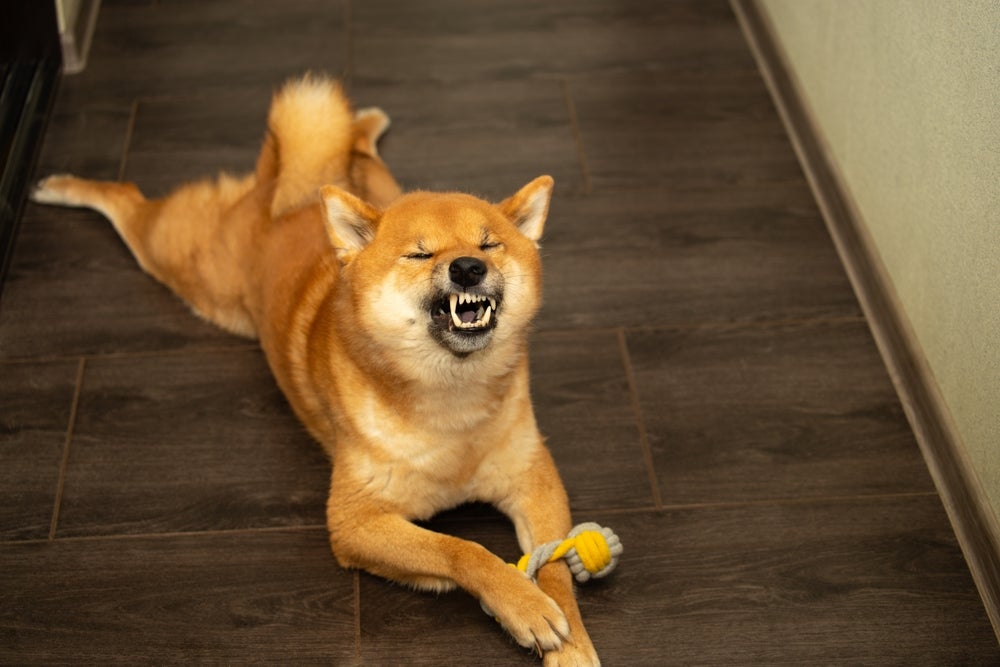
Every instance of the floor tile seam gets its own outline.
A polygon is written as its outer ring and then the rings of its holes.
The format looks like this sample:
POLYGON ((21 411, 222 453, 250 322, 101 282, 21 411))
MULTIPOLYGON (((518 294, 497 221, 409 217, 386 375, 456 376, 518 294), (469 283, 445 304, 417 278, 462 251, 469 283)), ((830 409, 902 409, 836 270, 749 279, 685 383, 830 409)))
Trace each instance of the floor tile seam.
POLYGON ((627 333, 689 332, 696 331, 728 331, 761 330, 795 326, 808 327, 828 325, 837 325, 867 323, 867 318, 859 311, 857 315, 823 316, 799 318, 780 318, 738 321, 715 321, 707 320, 700 322, 682 322, 670 324, 638 325, 620 327, 627 333))
POLYGON ((867 318, 860 312, 855 315, 831 316, 822 316, 806 318, 781 318, 739 321, 718 321, 706 320, 699 322, 682 322, 670 324, 578 327, 564 328, 537 328, 531 335, 537 338, 548 338, 567 337, 575 335, 616 334, 619 330, 638 333, 651 333, 667 331, 701 331, 758 329, 777 328, 787 326, 804 326, 830 324, 848 324, 867 323, 867 318))
POLYGON ((109 533, 57 536, 53 538, 43 538, 0 540, 0 550, 15 545, 46 544, 84 542, 107 542, 140 540, 147 539, 164 540, 186 538, 196 538, 264 534, 327 531, 326 524, 316 523, 297 526, 277 526, 242 528, 207 530, 153 532, 125 533, 109 533))
MULTIPOLYGON (((645 515, 660 515, 671 512, 706 512, 743 509, 789 507, 816 505, 844 505, 862 502, 886 502, 913 499, 941 499, 936 490, 907 492, 762 498, 751 500, 742 500, 690 502, 665 502, 660 505, 647 505, 632 507, 572 507, 572 514, 579 519, 591 520, 606 517, 645 515)), ((145 540, 163 540, 187 538, 205 538, 243 535, 247 536, 286 533, 313 533, 327 530, 326 525, 317 523, 298 526, 281 526, 192 531, 149 532, 143 533, 78 535, 48 538, 0 540, 0 551, 38 544, 111 542, 145 540)), ((452 518, 442 522, 442 526, 486 522, 480 517, 452 518)), ((502 517, 491 517, 487 520, 505 519, 502 517)))
POLYGON ((569 80, 561 78, 560 85, 566 103, 571 131, 579 162, 583 186, 583 195, 589 195, 592 190, 590 171, 582 134, 569 80))
POLYGON ((53 508, 48 536, 49 541, 55 540, 67 474, 72 443, 74 435, 86 368, 86 358, 79 358, 73 394, 60 463, 55 495, 53 502, 53 508))
POLYGON ((883 502, 913 499, 941 498, 935 490, 905 492, 841 494, 792 497, 794 496, 725 501, 681 502, 665 502, 659 511, 665 512, 684 511, 708 511, 773 507, 790 507, 812 505, 844 505, 862 502, 883 502))
POLYGON ((362 664, 362 633, 361 610, 361 594, 360 571, 355 568, 352 572, 353 606, 354 616, 354 655, 355 663, 359 665, 362 664))
POLYGON ((641 400, 624 329, 620 328, 616 332, 616 337, 621 363, 623 368, 628 389, 629 401, 634 423, 637 429, 641 455, 646 472, 652 499, 655 507, 662 507, 663 503, 659 485, 659 477, 657 473, 651 446, 643 417, 641 400))
POLYGON ((119 164, 117 179, 120 183, 124 181, 128 163, 128 156, 130 152, 133 140, 138 112, 139 110, 140 100, 137 98, 132 100, 130 107, 129 118, 126 127, 122 150, 121 158, 119 164))
MULTIPOLYGON (((541 338, 552 338, 578 335, 615 334, 620 331, 627 333, 648 333, 667 332, 747 330, 774 328, 789 326, 818 326, 826 324, 848 324, 867 323, 867 319, 860 311, 857 315, 827 316, 808 318, 781 318, 740 321, 717 321, 685 322, 669 324, 610 326, 588 326, 565 328, 536 328, 531 336, 541 338)), ((58 354, 4 358, 0 358, 0 366, 42 363, 63 363, 83 358, 89 361, 120 359, 181 356, 187 354, 197 354, 260 351, 259 345, 253 342, 225 345, 193 345, 189 347, 151 350, 120 351, 62 355, 58 354)))
POLYGON ((62 355, 54 354, 20 357, 0 358, 0 366, 9 365, 60 363, 84 359, 90 362, 119 359, 138 359, 156 357, 172 357, 193 354, 260 351, 260 345, 253 342, 228 345, 212 345, 202 346, 196 345, 188 347, 153 350, 120 351, 62 355))

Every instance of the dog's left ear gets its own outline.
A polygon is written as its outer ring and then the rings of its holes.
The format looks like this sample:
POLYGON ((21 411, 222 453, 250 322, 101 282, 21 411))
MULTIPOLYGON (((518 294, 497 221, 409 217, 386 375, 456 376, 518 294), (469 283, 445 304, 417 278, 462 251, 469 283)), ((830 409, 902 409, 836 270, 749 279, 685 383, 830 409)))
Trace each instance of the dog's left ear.
POLYGON ((498 207, 515 225, 524 236, 537 244, 541 238, 544 225, 548 212, 554 181, 551 176, 545 175, 533 180, 512 196, 500 203, 498 207))
POLYGON ((320 192, 327 233, 339 260, 345 265, 374 238, 376 225, 381 214, 379 210, 355 196, 335 186, 328 185, 321 188, 320 192))

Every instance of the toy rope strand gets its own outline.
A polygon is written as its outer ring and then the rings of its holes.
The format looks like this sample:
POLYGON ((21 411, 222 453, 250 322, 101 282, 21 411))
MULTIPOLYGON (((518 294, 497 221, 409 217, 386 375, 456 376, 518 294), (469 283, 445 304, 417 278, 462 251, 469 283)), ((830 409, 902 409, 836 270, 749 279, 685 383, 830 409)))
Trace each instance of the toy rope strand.
MULTIPOLYGON (((538 546, 529 554, 525 554, 514 567, 535 580, 538 571, 546 564, 564 558, 577 581, 583 583, 591 579, 604 577, 614 569, 623 550, 619 537, 610 529, 590 522, 580 524, 573 528, 566 539, 551 542, 538 546)), ((482 608, 491 617, 495 616, 486 604, 481 601, 482 608)))
POLYGON ((583 583, 592 578, 602 578, 614 569, 623 550, 620 540, 612 530, 591 522, 576 525, 565 540, 550 542, 536 547, 532 552, 521 557, 516 566, 520 570, 532 578, 536 577, 537 572, 546 564, 564 558, 577 581, 583 583))

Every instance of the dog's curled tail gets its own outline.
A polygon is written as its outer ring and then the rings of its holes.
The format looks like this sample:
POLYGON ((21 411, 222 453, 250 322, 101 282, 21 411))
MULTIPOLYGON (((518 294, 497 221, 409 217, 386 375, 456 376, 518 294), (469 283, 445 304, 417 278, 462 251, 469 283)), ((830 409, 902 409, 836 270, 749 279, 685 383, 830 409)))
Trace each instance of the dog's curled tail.
POLYGON ((344 182, 348 175, 353 138, 352 131, 353 113, 339 83, 331 78, 317 75, 307 75, 285 84, 273 97, 268 118, 268 130, 256 169, 257 183, 274 182, 274 188, 270 210, 272 218, 317 199, 319 187, 324 184, 344 182))

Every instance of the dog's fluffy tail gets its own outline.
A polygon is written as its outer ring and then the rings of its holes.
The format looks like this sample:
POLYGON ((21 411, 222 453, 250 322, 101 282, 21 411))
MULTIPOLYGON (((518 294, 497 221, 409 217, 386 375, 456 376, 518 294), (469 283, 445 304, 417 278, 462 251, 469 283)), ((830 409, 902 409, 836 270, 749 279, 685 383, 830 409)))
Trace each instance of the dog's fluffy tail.
POLYGON ((274 95, 269 112, 268 131, 255 171, 258 184, 273 182, 274 188, 270 210, 272 218, 318 199, 318 188, 325 184, 345 182, 348 177, 353 139, 353 113, 338 81, 322 76, 308 75, 287 83, 274 95))

